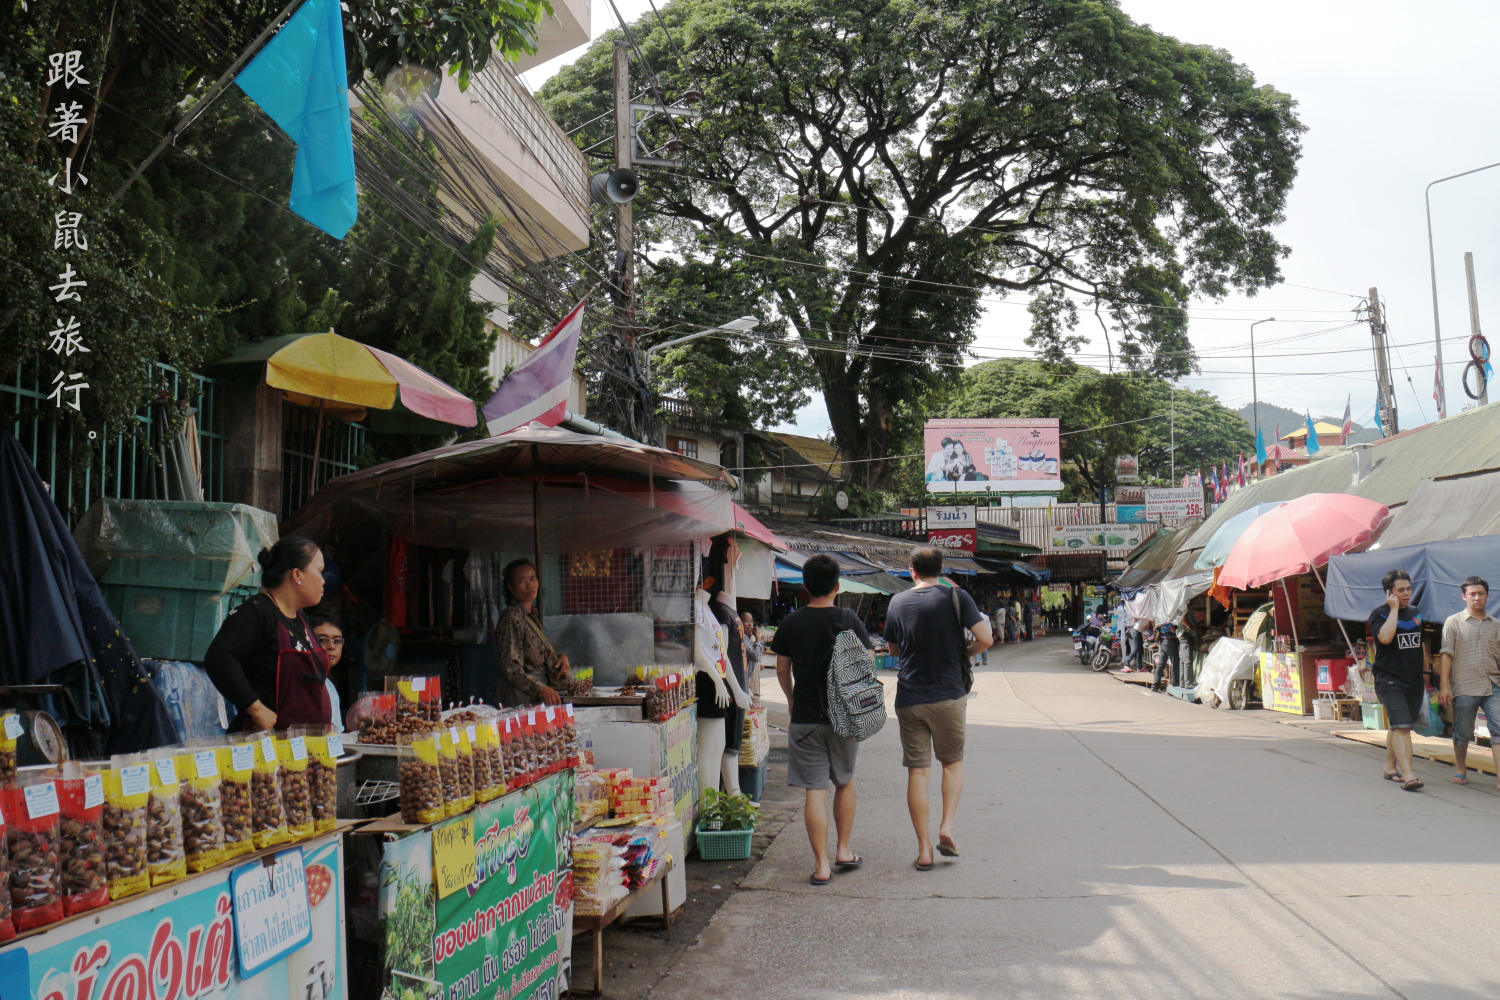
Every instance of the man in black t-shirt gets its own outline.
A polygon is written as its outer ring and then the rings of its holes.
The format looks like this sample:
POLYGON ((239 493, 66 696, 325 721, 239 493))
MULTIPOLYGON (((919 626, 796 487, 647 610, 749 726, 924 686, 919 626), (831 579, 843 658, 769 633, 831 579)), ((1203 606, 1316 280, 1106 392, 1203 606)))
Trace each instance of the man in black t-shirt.
POLYGON ((776 655, 777 678, 790 706, 788 785, 805 789, 805 823, 817 865, 809 880, 815 886, 828 885, 833 869, 848 870, 859 867, 863 859, 853 853, 849 842, 855 810, 854 770, 859 742, 836 734, 827 713, 829 665, 838 633, 852 630, 868 649, 872 647, 866 630, 855 612, 834 605, 840 574, 838 563, 830 556, 821 554, 810 557, 803 567, 803 585, 810 598, 809 605, 790 614, 777 629, 770 648, 776 655), (831 867, 827 851, 826 794, 830 781, 835 787, 833 809, 837 838, 831 867))
POLYGON ((1391 570, 1381 579, 1387 601, 1372 611, 1367 622, 1371 638, 1372 662, 1377 695, 1388 716, 1389 734, 1384 778, 1401 783, 1404 790, 1415 791, 1423 786, 1412 769, 1412 730, 1426 696, 1423 676, 1429 656, 1422 640, 1422 619, 1418 608, 1411 605, 1412 587, 1409 575, 1401 570, 1391 570))
POLYGON ((903 764, 908 770, 908 807, 918 840, 918 855, 913 864, 918 871, 931 871, 934 861, 929 825, 928 786, 934 751, 942 768, 942 815, 936 852, 948 858, 959 857, 952 834, 956 810, 962 790, 967 690, 963 674, 964 661, 992 645, 990 624, 964 590, 941 585, 942 552, 928 544, 914 549, 909 560, 914 588, 891 598, 884 637, 900 665, 895 705, 902 743, 903 764), (975 637, 971 644, 965 636, 966 630, 975 637))

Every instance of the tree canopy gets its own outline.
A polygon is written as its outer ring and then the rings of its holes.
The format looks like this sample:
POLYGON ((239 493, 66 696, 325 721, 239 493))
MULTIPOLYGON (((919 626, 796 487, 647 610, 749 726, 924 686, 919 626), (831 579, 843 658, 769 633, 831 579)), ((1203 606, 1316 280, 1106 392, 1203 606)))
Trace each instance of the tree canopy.
MULTIPOLYGON (((755 0, 729 5, 710 0, 673 0, 631 31, 667 99, 701 87, 704 117, 674 126, 684 142, 682 172, 648 171, 636 202, 638 231, 650 247, 638 286, 659 316, 702 327, 727 319, 652 271, 693 260, 734 280, 762 317, 795 332, 807 354, 786 368, 788 378, 814 375, 842 451, 852 459, 879 459, 913 432, 904 403, 940 391, 945 371, 971 344, 986 294, 1033 297, 1033 345, 1050 361, 1061 361, 1081 343, 1080 311, 1092 311, 1127 369, 1166 376, 1195 367, 1184 308, 1190 297, 1254 289, 1277 281, 1284 249, 1272 235, 1294 177, 1302 128, 1289 96, 1261 83, 1222 50, 1184 43, 1132 22, 1115 3, 1096 0, 755 0)), ((605 36, 539 94, 557 120, 586 147, 608 139, 612 36, 605 36)), ((877 488, 887 475, 886 462, 851 463, 855 483, 877 488)), ((642 128, 648 145, 664 144, 675 134, 660 118, 642 128)))
POLYGON ((1207 391, 1174 389, 1169 383, 1146 372, 1107 373, 1069 361, 1006 359, 982 363, 966 370, 941 415, 952 417, 1047 417, 1060 419, 1064 484, 1074 500, 1097 500, 1100 488, 1115 486, 1115 459, 1122 455, 1138 455, 1144 481, 1172 485, 1170 443, 1175 429, 1178 476, 1223 462, 1233 466, 1239 454, 1254 446, 1243 420, 1207 391))

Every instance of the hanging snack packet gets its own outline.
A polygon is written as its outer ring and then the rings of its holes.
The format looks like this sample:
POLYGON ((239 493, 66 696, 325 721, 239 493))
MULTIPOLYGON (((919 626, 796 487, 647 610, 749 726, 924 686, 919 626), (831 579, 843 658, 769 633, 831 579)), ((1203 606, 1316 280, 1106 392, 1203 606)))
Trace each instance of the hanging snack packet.
POLYGON ((148 803, 150 796, 149 764, 142 754, 112 756, 110 769, 104 773, 105 801, 102 812, 106 868, 110 899, 117 900, 143 891, 150 886, 146 839, 148 803))
POLYGON ((12 777, 17 773, 17 743, 24 730, 20 717, 15 711, 9 711, 0 716, 0 779, 12 777))
POLYGON ((469 740, 467 727, 452 724, 449 728, 450 737, 456 751, 458 795, 462 812, 472 808, 476 801, 476 795, 472 745, 469 740))
POLYGON ((147 813, 147 859, 153 886, 182 878, 186 873, 180 791, 182 782, 176 764, 176 755, 181 747, 171 746, 147 752, 150 761, 151 793, 147 813))
POLYGON ((516 751, 512 729, 513 712, 507 710, 496 719, 498 733, 500 737, 501 761, 501 778, 508 791, 521 787, 516 771, 516 751))
POLYGON ((450 729, 445 727, 437 731, 439 755, 438 762, 443 795, 444 815, 453 816, 463 812, 458 777, 457 749, 450 729))
POLYGON ((479 726, 483 729, 482 738, 489 761, 490 788, 493 798, 497 798, 507 792, 501 740, 501 720, 496 716, 479 722, 479 726))
POLYGON ((251 782, 255 767, 255 744, 259 738, 251 734, 234 734, 215 749, 220 777, 220 796, 223 831, 222 860, 228 860, 255 851, 251 798, 251 782))
POLYGON ((254 770, 251 777, 251 809, 254 845, 257 850, 285 843, 289 837, 286 818, 282 803, 279 777, 280 767, 274 734, 264 730, 252 737, 254 752, 254 770))
POLYGON ((482 719, 478 722, 466 724, 464 728, 471 746, 473 763, 476 801, 480 803, 491 801, 499 796, 500 777, 493 769, 492 749, 491 740, 493 721, 482 719))
POLYGON ((12 918, 12 908, 6 827, 3 810, 0 810, 0 942, 12 939, 16 934, 12 918))
POLYGON ((70 761, 63 764, 57 781, 60 810, 59 830, 60 886, 65 915, 69 916, 102 906, 110 900, 105 864, 102 815, 105 798, 102 776, 94 769, 70 761))
POLYGON ((276 739, 276 749, 280 764, 280 789, 290 842, 296 842, 312 836, 315 829, 312 810, 308 770, 310 761, 305 739, 311 727, 305 726, 293 726, 288 731, 288 736, 276 739))
POLYGON ((337 791, 337 758, 342 755, 342 739, 333 726, 326 725, 306 727, 312 731, 306 738, 309 753, 308 776, 315 833, 320 834, 330 832, 336 827, 338 798, 337 791))
POLYGON ((0 791, 0 810, 6 818, 7 861, 12 905, 12 923, 18 933, 55 922, 65 916, 60 894, 59 837, 60 803, 55 782, 41 771, 19 775, 0 791))
POLYGON ((183 821, 183 837, 188 871, 201 872, 218 864, 224 859, 224 830, 221 789, 222 779, 215 742, 198 741, 183 749, 178 755, 176 761, 181 783, 180 799, 183 821))
POLYGON ((443 818, 445 814, 439 763, 438 735, 433 732, 399 734, 399 779, 401 811, 403 822, 414 824, 428 824, 443 818))
POLYGON ((573 705, 569 704, 563 706, 563 723, 562 730, 565 761, 563 766, 573 768, 581 767, 582 762, 578 727, 573 705))

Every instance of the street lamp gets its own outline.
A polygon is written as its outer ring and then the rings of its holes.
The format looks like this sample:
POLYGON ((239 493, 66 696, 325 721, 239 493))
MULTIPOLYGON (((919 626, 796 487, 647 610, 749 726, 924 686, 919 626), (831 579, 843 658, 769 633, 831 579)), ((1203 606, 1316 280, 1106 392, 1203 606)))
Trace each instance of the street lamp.
MULTIPOLYGON (((1427 236, 1428 234, 1431 290, 1434 318, 1434 331, 1436 354, 1436 362, 1439 372, 1442 367, 1442 356, 1438 296, 1436 286, 1435 257, 1431 221, 1430 190, 1433 185, 1500 166, 1500 162, 1491 164, 1439 179, 1429 183, 1424 191, 1424 202, 1426 206, 1427 236)), ((1443 411, 1446 412, 1446 402, 1444 398, 1440 403, 1443 411)))
POLYGON ((1261 443, 1258 419, 1258 391, 1256 387, 1256 370, 1255 359, 1254 330, 1256 326, 1266 322, 1274 322, 1276 317, 1270 317, 1265 319, 1253 322, 1250 326, 1250 342, 1252 366, 1252 385, 1254 425, 1257 448, 1261 443))
POLYGON ((758 324, 758 318, 751 316, 743 316, 716 327, 702 330, 649 347, 644 353, 643 360, 644 373, 648 386, 650 382, 650 364, 652 356, 661 350, 716 333, 740 333, 752 331, 758 324))

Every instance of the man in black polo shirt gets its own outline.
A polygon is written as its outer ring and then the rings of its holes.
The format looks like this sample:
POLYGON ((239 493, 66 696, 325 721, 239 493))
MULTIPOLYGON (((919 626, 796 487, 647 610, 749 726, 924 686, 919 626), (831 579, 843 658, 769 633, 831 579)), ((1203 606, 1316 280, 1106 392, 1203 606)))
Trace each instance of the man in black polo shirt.
POLYGON ((1376 692, 1387 713, 1389 728, 1384 778, 1401 783, 1404 790, 1415 791, 1424 786, 1412 769, 1412 730, 1425 696, 1423 673, 1427 666, 1428 654, 1422 642, 1422 621, 1419 609, 1411 605, 1412 587, 1409 575, 1403 570, 1391 570, 1381 579, 1387 601, 1372 611, 1368 619, 1376 692))

